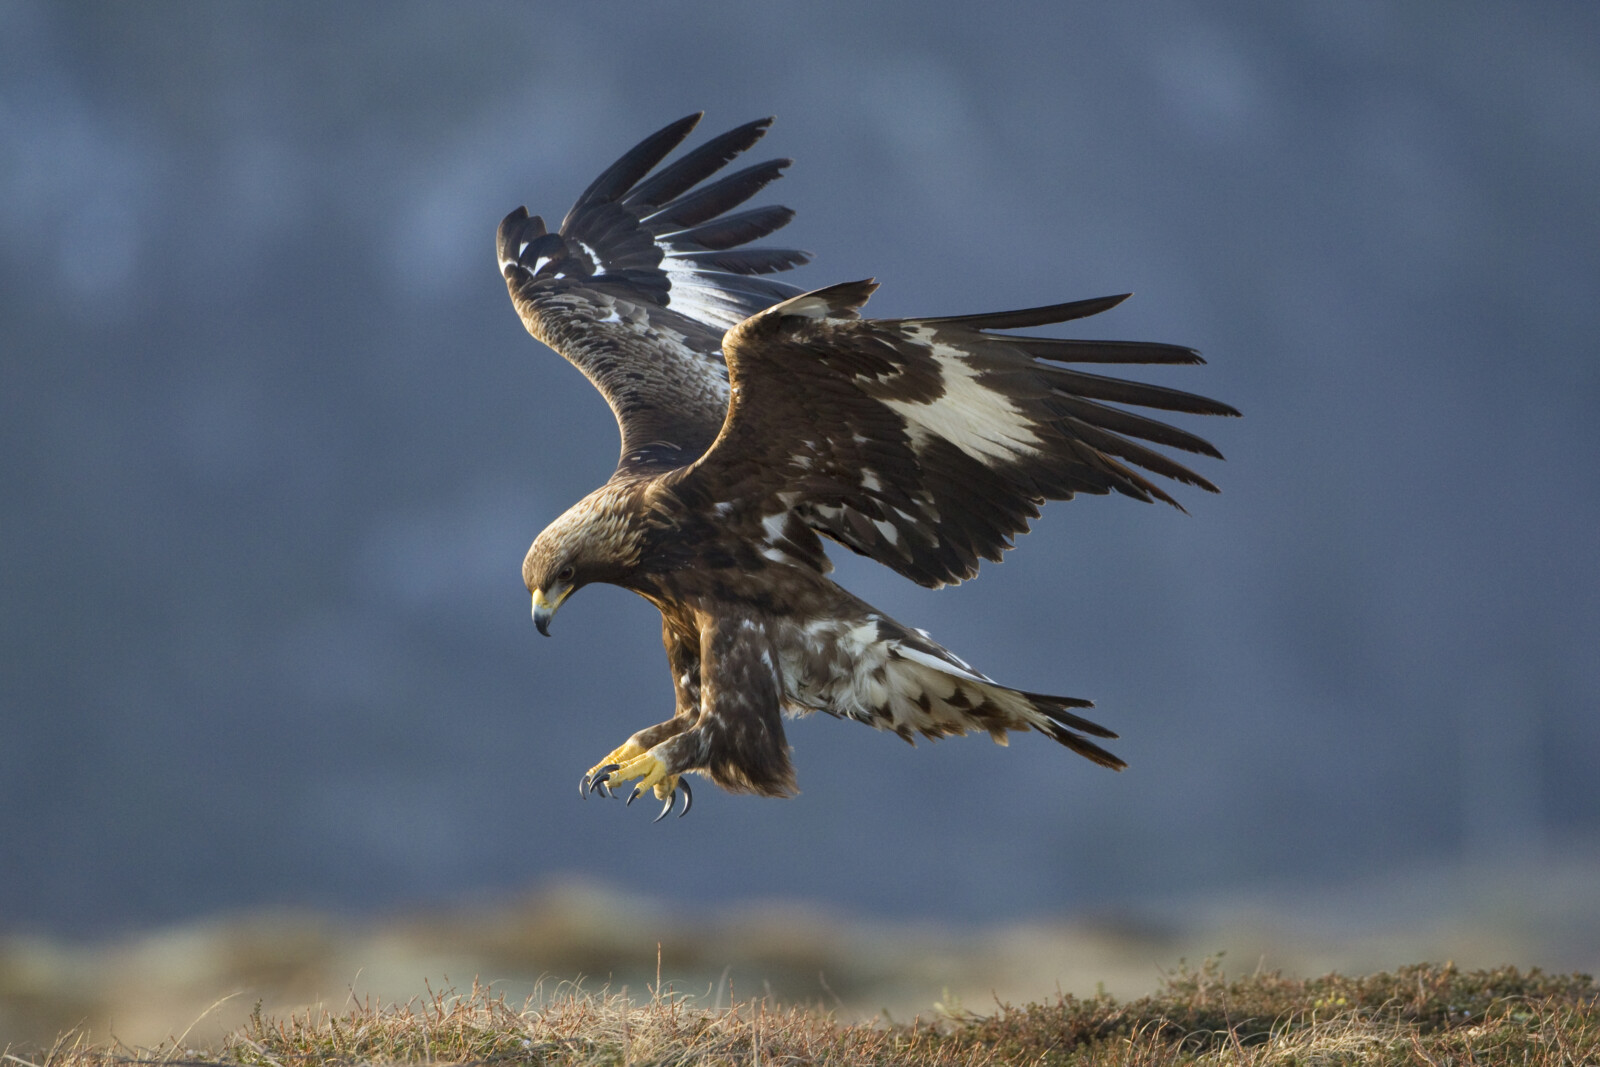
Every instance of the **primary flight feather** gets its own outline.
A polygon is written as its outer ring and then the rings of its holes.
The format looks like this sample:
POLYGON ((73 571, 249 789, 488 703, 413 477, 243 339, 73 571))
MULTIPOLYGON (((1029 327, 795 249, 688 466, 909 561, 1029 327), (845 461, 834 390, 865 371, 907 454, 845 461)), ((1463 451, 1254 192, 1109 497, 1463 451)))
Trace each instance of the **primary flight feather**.
POLYGON ((974 316, 879 320, 859 316, 876 284, 854 281, 806 293, 766 277, 810 260, 801 250, 749 246, 787 224, 794 212, 776 205, 738 210, 791 163, 774 159, 710 180, 765 134, 770 118, 739 126, 657 169, 698 123, 696 113, 649 136, 595 179, 554 232, 519 207, 499 227, 498 258, 515 307, 530 333, 576 365, 604 395, 619 423, 622 453, 613 477, 540 533, 522 567, 540 633, 572 592, 597 580, 633 590, 658 607, 677 700, 673 717, 634 734, 582 776, 581 794, 638 779, 629 800, 652 790, 668 813, 678 792, 692 800, 684 774, 698 771, 730 790, 785 796, 795 787, 781 716, 820 710, 914 738, 984 731, 1003 744, 1009 731, 1037 730, 1104 767, 1125 766, 1095 741, 1117 735, 1076 713, 1090 701, 1018 691, 995 683, 918 630, 901 625, 830 581, 824 536, 932 588, 974 577, 982 560, 997 560, 1049 500, 1112 492, 1179 505, 1152 475, 1216 492, 1209 481, 1151 445, 1221 458, 1206 440, 1127 408, 1236 416, 1228 405, 1186 392, 1070 368, 1061 364, 1200 363, 1193 349, 1157 343, 1053 339, 996 332, 1079 319, 1114 307, 1125 295, 974 316))

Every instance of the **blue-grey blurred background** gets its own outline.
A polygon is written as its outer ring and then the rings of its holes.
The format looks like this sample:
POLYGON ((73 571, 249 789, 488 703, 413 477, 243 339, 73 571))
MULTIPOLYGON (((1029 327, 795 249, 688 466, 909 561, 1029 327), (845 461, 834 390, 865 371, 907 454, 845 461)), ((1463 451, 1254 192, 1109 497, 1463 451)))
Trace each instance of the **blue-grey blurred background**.
POLYGON ((1356 881, 1466 856, 1543 860, 1600 836, 1600 6, 1556 3, 922 3, 64 4, 0 2, 0 641, 0 927, 87 937, 267 904, 360 912, 511 891, 574 875, 700 906, 781 897, 848 911, 955 922, 1110 910, 1129 900, 1356 881), (1104 497, 1053 505, 1004 566, 934 594, 835 550, 845 584, 1009 684, 1094 698, 1132 768, 1111 775, 1036 737, 919 746, 820 716, 790 726, 803 795, 778 803, 700 790, 693 816, 650 826, 650 813, 576 796, 579 773, 672 705, 655 612, 642 600, 599 586, 568 604, 550 641, 533 631, 519 561, 540 528, 608 475, 617 453, 613 419, 584 379, 523 333, 492 260, 495 224, 519 203, 557 219, 597 171, 649 131, 703 107, 702 137, 769 113, 779 121, 751 157, 797 159, 762 199, 799 210, 783 239, 817 254, 792 280, 806 286, 876 275, 878 315, 969 313, 1135 290, 1136 298, 1077 333, 1192 344, 1210 365, 1159 371, 1160 380, 1236 403, 1243 421, 1189 420, 1229 456, 1200 468, 1224 494, 1182 493, 1191 514, 1104 497))

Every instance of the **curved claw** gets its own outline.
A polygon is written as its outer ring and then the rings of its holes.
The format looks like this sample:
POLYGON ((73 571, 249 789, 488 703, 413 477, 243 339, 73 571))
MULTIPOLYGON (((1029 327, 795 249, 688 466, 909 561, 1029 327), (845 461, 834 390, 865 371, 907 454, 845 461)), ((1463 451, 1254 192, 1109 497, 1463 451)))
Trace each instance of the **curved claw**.
POLYGON ((607 764, 584 775, 580 781, 580 797, 585 799, 590 791, 598 792, 603 796, 609 797, 611 795, 606 785, 611 772, 618 769, 618 764, 607 764))
POLYGON ((677 793, 680 789, 683 794, 683 806, 678 816, 680 818, 687 814, 692 804, 692 791, 687 781, 680 779, 673 793, 667 797, 662 809, 652 822, 659 822, 669 814, 677 799, 677 793))
POLYGON ((641 790, 639 787, 635 787, 625 803, 625 806, 631 806, 632 802, 641 795, 641 790))
POLYGON ((611 790, 609 783, 609 773, 596 780, 594 787, 595 791, 601 794, 605 799, 614 799, 615 795, 611 790))

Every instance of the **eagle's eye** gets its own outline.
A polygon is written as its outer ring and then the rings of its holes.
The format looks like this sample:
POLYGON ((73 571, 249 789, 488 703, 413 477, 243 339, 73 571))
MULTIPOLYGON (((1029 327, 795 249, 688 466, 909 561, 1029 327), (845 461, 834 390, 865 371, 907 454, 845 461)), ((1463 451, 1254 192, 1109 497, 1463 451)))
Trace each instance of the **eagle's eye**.
POLYGON ((572 580, 575 575, 575 567, 570 564, 561 569, 557 576, 558 580, 565 582, 572 580))

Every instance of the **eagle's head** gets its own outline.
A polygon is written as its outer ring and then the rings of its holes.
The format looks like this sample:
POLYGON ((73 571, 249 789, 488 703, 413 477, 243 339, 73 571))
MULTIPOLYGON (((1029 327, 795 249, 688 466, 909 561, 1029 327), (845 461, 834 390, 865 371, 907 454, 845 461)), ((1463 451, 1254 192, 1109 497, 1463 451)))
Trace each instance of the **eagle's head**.
POLYGON ((631 494, 618 491, 618 487, 608 485, 594 492, 567 511, 537 537, 524 559, 523 577, 532 599, 532 617, 541 634, 548 636, 549 622, 561 605, 574 591, 594 581, 620 583, 638 566, 641 549, 640 531, 632 520, 631 494))

